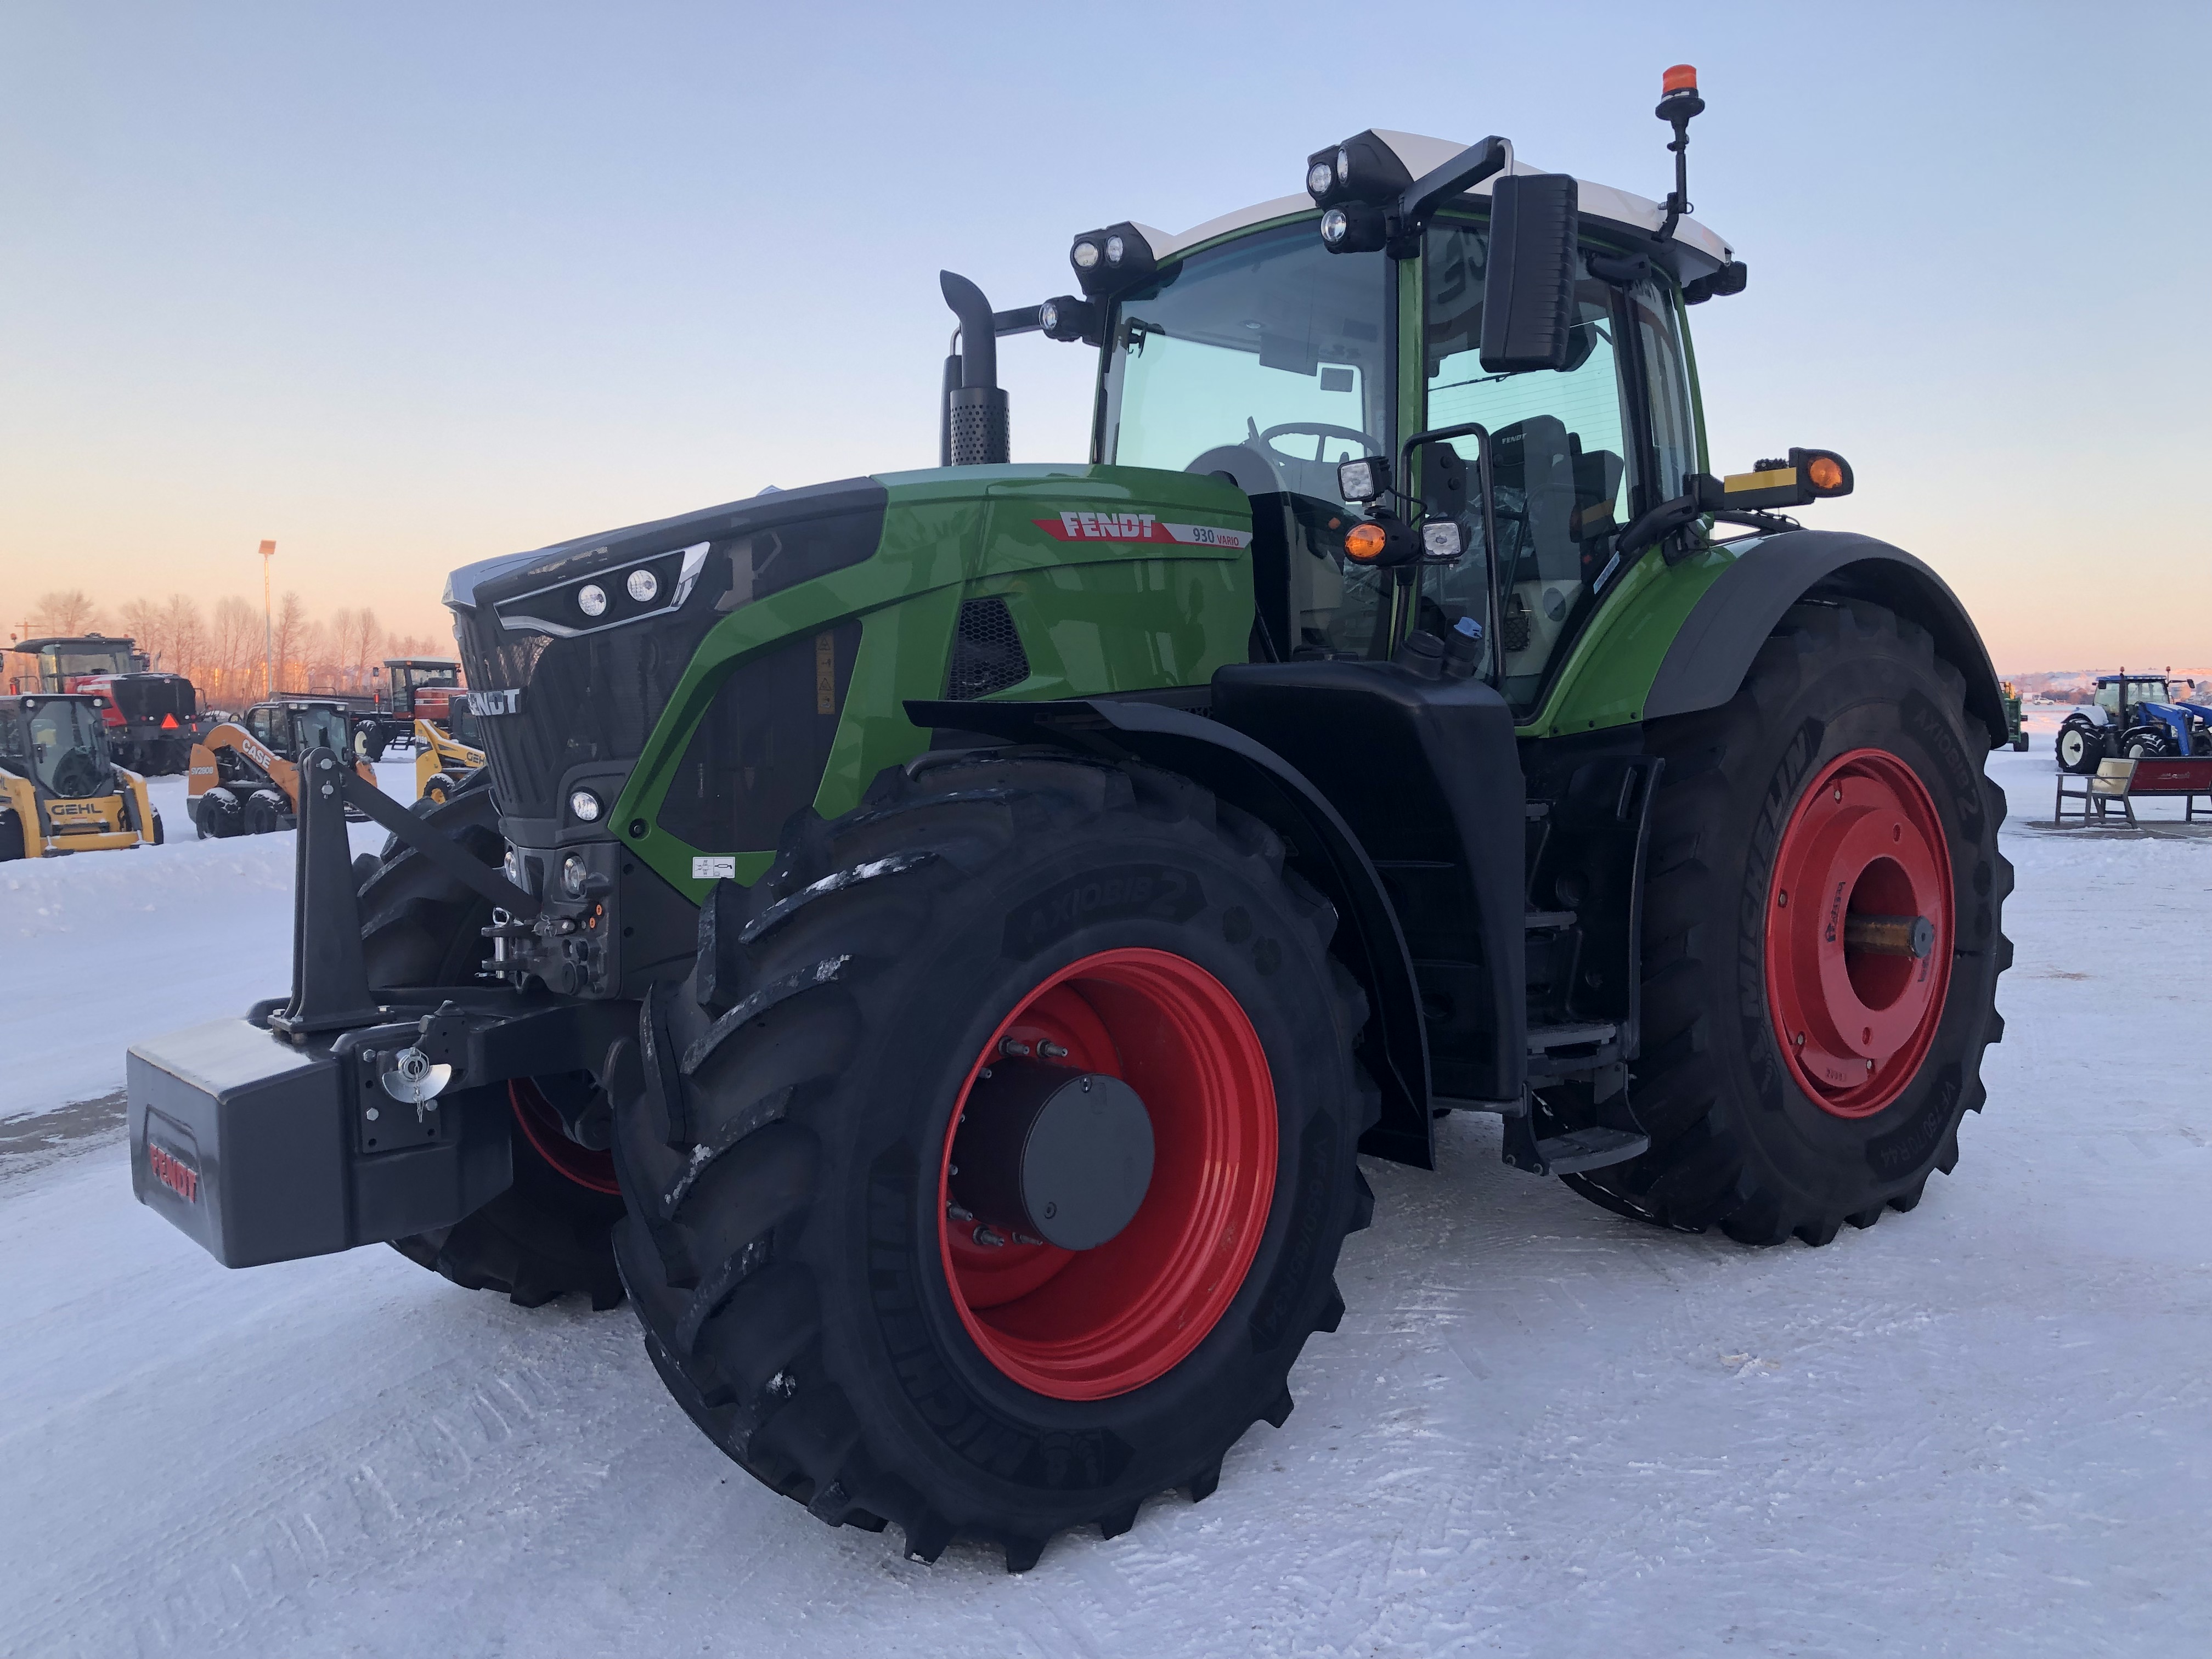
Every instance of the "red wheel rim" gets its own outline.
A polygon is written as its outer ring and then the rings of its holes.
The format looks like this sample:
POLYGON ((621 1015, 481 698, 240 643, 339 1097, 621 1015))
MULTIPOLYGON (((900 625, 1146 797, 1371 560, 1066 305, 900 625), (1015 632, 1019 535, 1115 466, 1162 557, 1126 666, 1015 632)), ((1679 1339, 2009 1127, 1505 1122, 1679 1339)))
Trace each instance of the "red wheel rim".
POLYGON ((1177 1365, 1217 1324, 1245 1279, 1267 1223, 1278 1163, 1277 1105, 1264 1049, 1237 998, 1196 963, 1163 951, 1133 948, 1096 953, 1061 969, 1025 995, 971 1064, 946 1133, 938 1188, 939 1249, 953 1300, 967 1332, 997 1370, 1034 1392, 1064 1400, 1097 1400, 1141 1388, 1177 1365), (1107 1243, 1078 1253, 1041 1243, 985 1247, 946 1214, 953 1140, 976 1076, 1009 1037, 1038 1050, 1048 1042, 1067 1051, 1054 1062, 1121 1079, 1142 1097, 1155 1134, 1152 1182, 1133 1220, 1107 1243))
POLYGON ((1781 836, 1767 902, 1765 974, 1771 1017, 1781 1050, 1798 1085, 1824 1111, 1843 1118, 1866 1118, 1892 1103, 1917 1075, 1940 1022, 1948 987, 1954 931, 1951 866, 1946 835, 1930 795, 1908 765, 1887 750, 1860 748, 1830 762, 1800 798, 1781 836), (1845 927, 1852 916, 1923 916, 1933 927, 1933 944, 1922 958, 1848 948, 1845 927))
POLYGON ((534 1082, 527 1079, 510 1079, 509 1092, 513 1113, 529 1142, 542 1159, 570 1182, 596 1193, 620 1195, 611 1153, 584 1147, 568 1137, 553 1109, 534 1082))

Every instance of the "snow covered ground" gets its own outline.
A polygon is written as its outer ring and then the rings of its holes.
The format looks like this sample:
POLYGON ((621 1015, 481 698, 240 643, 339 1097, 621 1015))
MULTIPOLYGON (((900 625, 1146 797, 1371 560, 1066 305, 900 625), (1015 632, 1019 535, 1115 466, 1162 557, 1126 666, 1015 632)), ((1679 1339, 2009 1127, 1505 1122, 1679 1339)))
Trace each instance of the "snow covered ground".
MULTIPOLYGON (((1206 1504, 1162 1498, 1119 1540, 1064 1536, 1024 1577, 963 1547, 930 1568, 901 1560, 895 1536, 830 1531, 726 1464, 661 1392, 627 1310, 523 1310, 456 1289, 383 1249, 230 1273, 133 1201, 117 1143, 0 1178, 1 1653, 15 1654, 1112 1655, 2185 1655, 2212 1650, 2212 1103, 2198 988, 2212 981, 2212 836, 2049 830, 2051 714, 2038 713, 2034 750, 1990 757, 2014 805, 2004 842, 2021 873, 1987 1113, 1964 1127, 1962 1163, 1916 1210, 1814 1249, 1758 1250, 1639 1228, 1500 1164, 1491 1121, 1443 1123, 1439 1174, 1372 1165, 1378 1220, 1346 1248, 1343 1330, 1309 1346, 1286 1426, 1250 1431, 1206 1504)), ((290 838, 70 860, 0 876, 0 1027, 12 1110, 45 1109, 119 1086, 124 1043, 282 988, 290 838)))
MULTIPOLYGON (((121 1089, 124 1050, 140 1036, 241 1012, 252 1002, 289 988, 295 839, 289 833, 209 842, 196 839, 181 775, 149 779, 149 794, 167 839, 162 847, 0 865, 0 1121, 121 1089)), ((385 762, 376 769, 386 792, 405 801, 415 799, 413 762, 385 762)), ((386 832, 371 823, 349 826, 356 853, 380 848, 386 832)))

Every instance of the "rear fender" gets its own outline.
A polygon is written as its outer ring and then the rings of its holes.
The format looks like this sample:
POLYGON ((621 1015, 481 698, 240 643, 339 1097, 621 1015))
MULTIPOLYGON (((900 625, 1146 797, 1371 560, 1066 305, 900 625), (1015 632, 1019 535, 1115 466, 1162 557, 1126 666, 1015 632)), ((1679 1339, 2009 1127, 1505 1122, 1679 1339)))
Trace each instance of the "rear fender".
POLYGON ((1200 715, 1157 702, 1096 698, 1049 702, 907 702, 907 716, 915 726, 969 732, 1008 742, 1047 744, 1081 753, 1139 760, 1187 777, 1266 823, 1285 840, 1297 869, 1336 906, 1341 925, 1331 948, 1359 982, 1369 1001, 1368 1057, 1382 1098, 1380 1121, 1363 1136, 1359 1149, 1369 1155, 1425 1169, 1434 1168, 1427 1048, 1413 963, 1400 924, 1376 868, 1344 819, 1309 780, 1273 750, 1244 734, 1200 715))
POLYGON ((1966 676, 1967 710, 1987 730, 1993 749, 2010 738, 2002 688, 1977 629, 1956 596, 1930 567, 1892 544, 1853 533, 1797 530, 1766 537, 1744 550, 1709 586, 1677 631, 1656 672, 1644 710, 1646 720, 1717 707, 1735 696, 1763 643, 1791 605, 1805 599, 1863 599, 1879 604, 1929 629, 1937 652, 1966 676))

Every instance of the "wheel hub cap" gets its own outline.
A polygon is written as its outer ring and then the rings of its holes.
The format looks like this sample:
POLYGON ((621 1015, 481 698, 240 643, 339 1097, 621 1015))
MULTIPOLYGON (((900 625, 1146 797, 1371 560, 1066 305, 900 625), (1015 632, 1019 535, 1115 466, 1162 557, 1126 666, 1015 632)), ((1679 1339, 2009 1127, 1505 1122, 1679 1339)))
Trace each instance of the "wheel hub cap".
POLYGON ((1830 762, 1801 797, 1781 837, 1767 908, 1765 984, 1777 1041, 1796 1082, 1823 1110, 1847 1119, 1870 1115, 1893 1102, 1916 1075, 1940 1020, 1949 975, 1954 910, 1950 860, 1942 823, 1923 785, 1903 761, 1885 750, 1862 749, 1830 762))
POLYGON ((1155 1150, 1150 1120, 1141 1098, 1119 1078, 1012 1057, 984 1068, 971 1089, 954 1142, 950 1175, 954 1201, 1001 1238, 1048 1243, 1073 1252, 1094 1249, 1118 1236, 1138 1212, 1151 1182, 1155 1150))

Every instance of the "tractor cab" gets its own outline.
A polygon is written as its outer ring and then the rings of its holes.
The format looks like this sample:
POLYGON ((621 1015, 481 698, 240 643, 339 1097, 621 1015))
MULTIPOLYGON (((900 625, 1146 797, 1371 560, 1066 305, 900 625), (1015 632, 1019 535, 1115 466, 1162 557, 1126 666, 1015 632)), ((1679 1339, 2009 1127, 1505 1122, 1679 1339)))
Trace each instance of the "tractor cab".
POLYGON ((2167 678, 2162 675, 2136 675, 2118 674, 2098 677, 2093 701, 2114 720, 2124 726, 2132 723, 2135 711, 2143 704, 2166 704, 2173 701, 2167 678))
POLYGON ((433 689, 448 692, 459 685, 459 664, 456 659, 441 658, 388 659, 385 661, 387 708, 393 714, 410 720, 421 715, 441 718, 446 698, 419 699, 418 693, 433 689), (431 713, 428 705, 435 705, 437 712, 431 713))
MULTIPOLYGON (((1394 658, 1416 631, 1443 640, 1528 722, 1552 693, 1576 642, 1647 550, 1670 567, 1706 546, 1716 520, 1767 533, 1796 526, 1771 511, 1850 490, 1850 467, 1830 451, 1796 450, 1723 479, 1707 475, 1686 332, 1686 307, 1745 288, 1746 268, 1723 238, 1688 216, 1680 151, 1696 92, 1672 88, 1659 112, 1676 126, 1676 190, 1662 202, 1530 167, 1497 137, 1473 145, 1397 131, 1366 131, 1308 157, 1305 195, 1260 203, 1175 236, 1130 221, 1076 236, 1069 259, 1083 294, 994 313, 964 278, 945 276, 946 298, 961 319, 962 356, 948 363, 944 453, 951 464, 1003 460, 1006 408, 989 356, 968 342, 1030 330, 1100 347, 1092 463, 1193 473, 1232 483, 1252 503, 1253 661, 1394 658)), ((1188 527, 1073 514, 1063 540, 1182 539, 1188 527)))
POLYGON ((161 839, 143 779, 118 769, 110 754, 102 695, 40 694, 0 696, 0 859, 125 847, 161 839))
POLYGON ((10 690, 17 693, 35 690, 58 694, 73 689, 79 679, 93 677, 106 677, 147 672, 150 663, 144 653, 137 652, 131 638, 111 638, 96 634, 82 636, 51 637, 28 640, 9 648, 16 653, 30 657, 36 663, 35 675, 19 677, 11 682, 10 690))

